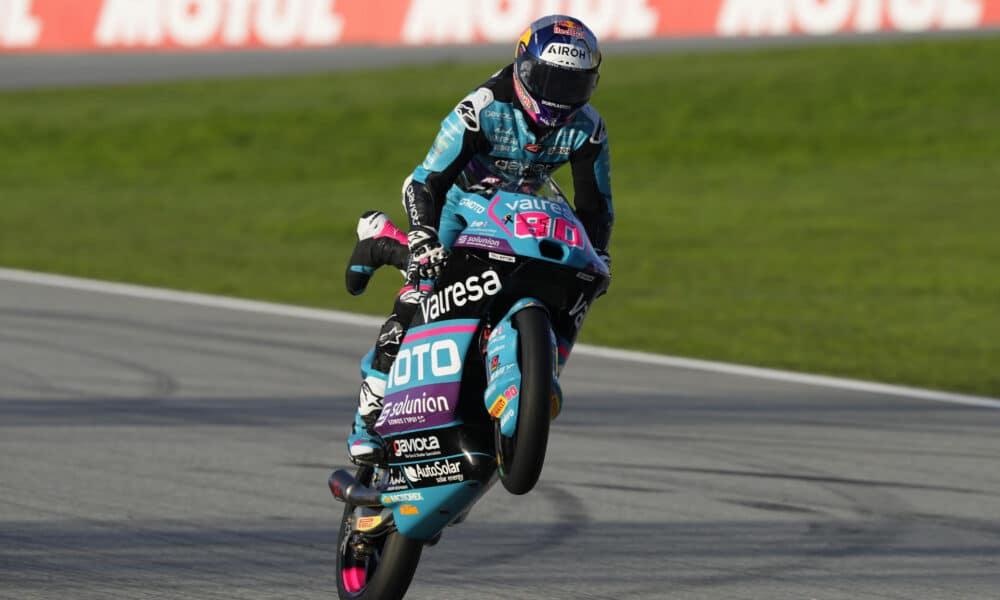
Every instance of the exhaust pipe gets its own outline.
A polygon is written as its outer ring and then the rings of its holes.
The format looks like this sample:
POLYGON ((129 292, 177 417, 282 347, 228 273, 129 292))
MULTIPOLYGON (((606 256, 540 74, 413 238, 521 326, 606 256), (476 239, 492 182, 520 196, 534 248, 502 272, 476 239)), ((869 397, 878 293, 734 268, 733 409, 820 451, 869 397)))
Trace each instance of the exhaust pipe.
POLYGON ((333 472, 329 478, 328 484, 332 494, 337 499, 353 506, 367 506, 371 507, 382 506, 380 491, 363 485, 352 475, 348 471, 341 469, 333 472))

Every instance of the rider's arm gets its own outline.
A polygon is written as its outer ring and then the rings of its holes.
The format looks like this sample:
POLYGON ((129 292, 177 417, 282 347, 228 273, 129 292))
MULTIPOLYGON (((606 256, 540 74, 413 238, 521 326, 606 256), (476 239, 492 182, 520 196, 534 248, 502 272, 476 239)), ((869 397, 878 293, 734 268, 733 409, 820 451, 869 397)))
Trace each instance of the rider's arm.
POLYGON ((599 251, 607 252, 612 230, 614 219, 610 180, 609 148, 603 120, 599 119, 590 138, 570 156, 575 192, 574 202, 576 213, 583 225, 594 248, 599 251))
POLYGON ((480 125, 479 118, 480 111, 494 100, 492 92, 485 88, 480 88, 461 101, 455 109, 442 121, 441 128, 427 156, 421 165, 417 167, 404 191, 403 200, 411 230, 420 226, 438 227, 441 213, 447 193, 465 167, 475 154, 489 152, 489 143, 480 125))

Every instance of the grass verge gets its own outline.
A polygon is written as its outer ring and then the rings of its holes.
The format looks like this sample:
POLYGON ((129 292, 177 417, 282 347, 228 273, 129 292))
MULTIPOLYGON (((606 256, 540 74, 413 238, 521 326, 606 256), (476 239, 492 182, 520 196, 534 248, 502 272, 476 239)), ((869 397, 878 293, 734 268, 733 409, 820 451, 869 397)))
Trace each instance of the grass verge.
MULTIPOLYGON (((1000 38, 855 46, 637 57, 608 57, 594 102, 609 122, 618 220, 613 241, 614 287, 589 316, 583 341, 690 356, 1000 396, 1000 108, 1000 38)), ((440 120, 461 96, 499 65, 445 65, 364 73, 0 94, 0 265, 372 313, 385 313, 398 277, 385 270, 361 299, 343 292, 342 272, 359 212, 377 206, 405 223, 398 199, 400 182, 425 154, 440 120)))

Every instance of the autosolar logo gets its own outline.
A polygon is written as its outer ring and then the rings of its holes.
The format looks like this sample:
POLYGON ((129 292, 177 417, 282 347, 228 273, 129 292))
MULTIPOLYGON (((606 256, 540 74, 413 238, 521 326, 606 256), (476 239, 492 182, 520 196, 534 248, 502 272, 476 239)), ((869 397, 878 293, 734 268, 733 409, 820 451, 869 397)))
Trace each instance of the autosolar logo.
POLYGON ((439 484, 447 483, 460 482, 464 480, 464 476, 461 470, 461 461, 444 460, 440 460, 430 464, 425 464, 407 465, 403 467, 405 473, 407 477, 414 485, 428 481, 439 484))

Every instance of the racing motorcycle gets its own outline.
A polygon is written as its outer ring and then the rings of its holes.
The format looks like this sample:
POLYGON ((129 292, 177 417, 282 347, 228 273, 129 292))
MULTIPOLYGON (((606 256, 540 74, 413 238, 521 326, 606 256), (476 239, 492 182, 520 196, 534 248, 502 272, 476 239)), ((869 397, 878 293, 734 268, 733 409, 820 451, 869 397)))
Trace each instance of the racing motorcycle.
MULTIPOLYGON (((345 503, 337 547, 337 588, 341 600, 390 600, 402 598, 411 582, 424 546, 437 544, 445 527, 459 523, 498 479, 511 494, 527 494, 539 479, 545 457, 550 423, 561 410, 562 394, 558 378, 589 307, 608 288, 609 271, 592 247, 581 224, 554 181, 537 196, 486 188, 466 195, 453 205, 459 229, 446 266, 432 289, 426 292, 389 373, 384 408, 374 428, 386 443, 385 464, 355 471, 337 470, 328 478, 332 495, 345 503)), ((370 367, 371 352, 362 360, 362 378, 370 367)))

